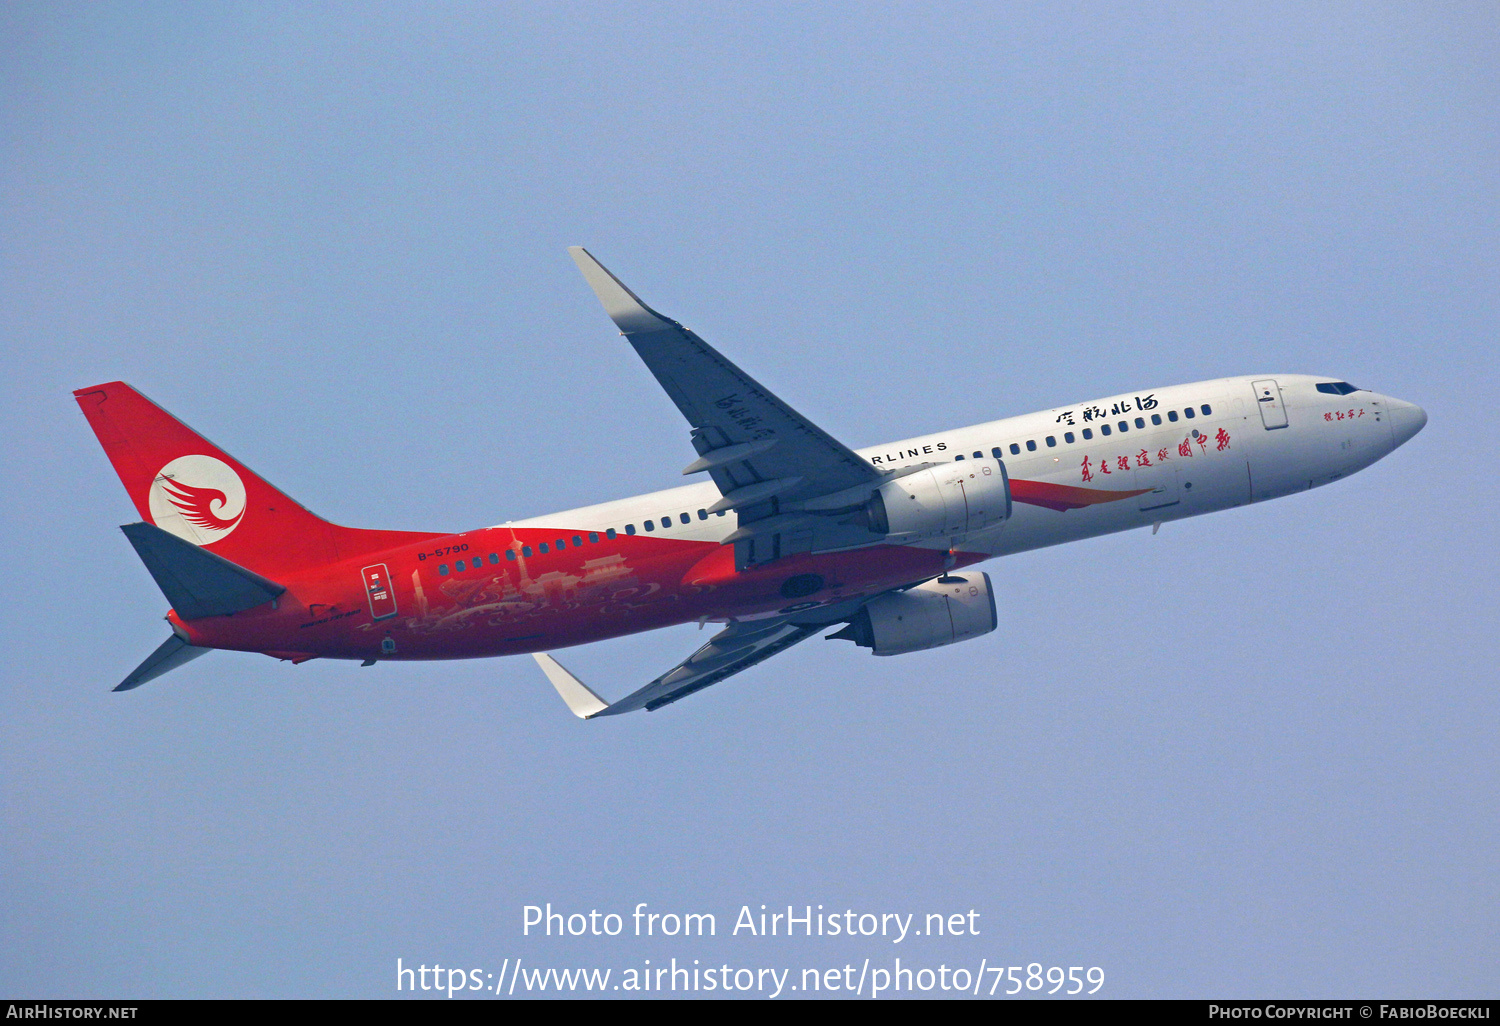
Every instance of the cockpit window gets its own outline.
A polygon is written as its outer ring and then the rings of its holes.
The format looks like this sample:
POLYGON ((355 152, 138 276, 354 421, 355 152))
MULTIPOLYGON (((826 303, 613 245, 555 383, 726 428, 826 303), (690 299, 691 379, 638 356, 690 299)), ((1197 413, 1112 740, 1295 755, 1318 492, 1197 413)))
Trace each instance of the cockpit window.
POLYGON ((1362 390, 1347 382, 1323 382, 1316 385, 1316 389, 1320 392, 1336 395, 1345 395, 1362 390))

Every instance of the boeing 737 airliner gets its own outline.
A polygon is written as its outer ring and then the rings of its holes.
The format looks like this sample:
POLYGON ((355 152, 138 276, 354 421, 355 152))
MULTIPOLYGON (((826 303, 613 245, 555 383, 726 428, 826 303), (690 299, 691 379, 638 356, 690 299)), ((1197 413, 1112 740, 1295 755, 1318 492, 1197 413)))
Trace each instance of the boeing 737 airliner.
POLYGON ((256 652, 297 663, 318 657, 364 661, 451 659, 531 653, 573 713, 585 718, 669 705, 825 630, 885 657, 977 638, 998 626, 990 578, 968 567, 989 558, 1279 497, 1338 480, 1377 461, 1414 436, 1427 422, 1422 408, 1335 379, 1307 375, 1263 374, 1142 390, 853 451, 796 412, 688 329, 651 309, 580 247, 570 253, 613 321, 687 419, 697 456, 682 472, 709 479, 673 489, 456 534, 382 531, 338 527, 315 516, 121 381, 80 389, 74 395, 144 520, 122 528, 170 603, 171 636, 115 689, 128 691, 212 649, 256 652), (602 699, 548 655, 547 651, 689 621, 725 624, 707 643, 660 677, 612 704, 602 699))

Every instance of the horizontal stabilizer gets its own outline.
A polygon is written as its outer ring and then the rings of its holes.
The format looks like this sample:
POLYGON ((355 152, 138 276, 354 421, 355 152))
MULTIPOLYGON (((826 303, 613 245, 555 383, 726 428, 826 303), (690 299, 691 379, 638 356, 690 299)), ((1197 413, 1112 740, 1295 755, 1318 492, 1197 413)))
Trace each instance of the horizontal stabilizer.
POLYGON ((608 704, 549 655, 544 653, 533 653, 534 658, 571 711, 581 719, 588 719, 608 708, 608 704))
POLYGON ((124 691, 133 689, 182 665, 212 649, 190 645, 174 633, 113 690, 124 691))
POLYGON ((135 523, 121 528, 177 614, 183 620, 227 615, 265 604, 285 592, 286 588, 151 524, 135 523))

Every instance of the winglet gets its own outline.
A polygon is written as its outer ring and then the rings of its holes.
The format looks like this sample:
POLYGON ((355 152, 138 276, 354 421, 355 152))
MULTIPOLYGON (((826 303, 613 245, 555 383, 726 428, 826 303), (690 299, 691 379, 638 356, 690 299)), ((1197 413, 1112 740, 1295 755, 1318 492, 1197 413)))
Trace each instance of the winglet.
POLYGON ((606 312, 622 332, 627 334, 659 331, 671 328, 674 324, 653 311, 606 269, 581 246, 573 246, 568 249, 587 281, 600 300, 606 312))
POLYGON ((607 703, 546 653, 533 653, 534 658, 567 706, 580 719, 589 719, 610 707, 607 703))

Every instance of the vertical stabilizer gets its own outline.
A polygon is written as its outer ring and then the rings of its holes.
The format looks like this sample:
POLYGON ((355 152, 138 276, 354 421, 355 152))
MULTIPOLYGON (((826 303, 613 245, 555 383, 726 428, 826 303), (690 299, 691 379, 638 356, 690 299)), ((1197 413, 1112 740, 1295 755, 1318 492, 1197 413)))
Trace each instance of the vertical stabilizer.
POLYGON ((124 382, 111 382, 75 391, 74 395, 144 521, 183 540, 206 549, 230 562, 275 579, 305 569, 437 535, 420 533, 364 530, 336 526, 316 516, 124 382))

